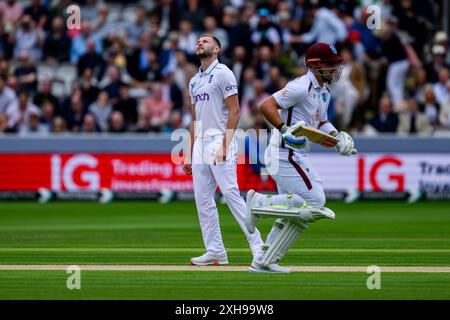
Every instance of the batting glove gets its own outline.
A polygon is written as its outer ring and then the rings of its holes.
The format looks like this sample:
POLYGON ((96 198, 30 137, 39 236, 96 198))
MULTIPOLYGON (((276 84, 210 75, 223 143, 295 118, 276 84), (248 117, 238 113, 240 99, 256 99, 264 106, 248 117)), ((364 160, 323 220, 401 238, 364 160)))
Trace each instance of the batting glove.
POLYGON ((358 153, 357 152, 357 151, 354 147, 354 142, 351 136, 347 133, 343 131, 334 136, 340 140, 336 146, 337 151, 342 155, 347 156, 358 153))
POLYGON ((304 125, 304 121, 301 121, 299 122, 293 126, 289 127, 285 125, 281 128, 282 135, 282 139, 285 143, 285 144, 294 149, 304 148, 307 144, 308 139, 304 136, 296 136, 291 133, 300 125, 304 125))

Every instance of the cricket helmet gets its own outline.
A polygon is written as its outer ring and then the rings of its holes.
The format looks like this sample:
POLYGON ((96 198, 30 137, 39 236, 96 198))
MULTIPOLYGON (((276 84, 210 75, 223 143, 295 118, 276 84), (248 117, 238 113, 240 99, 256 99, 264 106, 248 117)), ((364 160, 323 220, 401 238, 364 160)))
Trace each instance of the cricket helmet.
POLYGON ((305 56, 305 66, 309 69, 313 70, 323 78, 327 83, 332 83, 338 80, 341 74, 343 66, 343 59, 337 52, 334 46, 326 43, 319 43, 312 44, 307 50, 305 56))

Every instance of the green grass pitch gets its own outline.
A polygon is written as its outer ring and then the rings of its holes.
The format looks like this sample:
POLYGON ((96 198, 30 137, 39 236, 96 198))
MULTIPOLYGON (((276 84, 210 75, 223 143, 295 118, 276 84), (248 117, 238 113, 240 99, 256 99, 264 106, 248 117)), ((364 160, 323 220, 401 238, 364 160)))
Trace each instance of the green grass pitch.
MULTIPOLYGON (((145 265, 189 266, 189 258, 204 253, 195 204, 190 202, 177 202, 164 205, 154 202, 117 202, 104 205, 86 202, 69 202, 42 204, 27 202, 0 202, 0 266, 13 265, 145 265)), ((298 272, 282 275, 253 274, 243 271, 81 271, 81 290, 68 290, 65 283, 69 275, 65 270, 0 270, 0 299, 268 299, 450 299, 450 273, 381 272, 381 290, 368 290, 366 284, 369 274, 362 272, 298 272)), ((450 204, 445 202, 435 202, 408 204, 401 202, 364 202, 349 204, 331 202, 326 205, 336 211, 336 221, 319 221, 311 225, 282 262, 282 265, 321 266, 363 266, 376 265, 382 267, 450 267, 450 204)), ((226 205, 219 205, 222 231, 231 266, 248 266, 251 260, 251 255, 243 235, 226 205)), ((273 221, 265 218, 258 226, 265 237, 273 221)))

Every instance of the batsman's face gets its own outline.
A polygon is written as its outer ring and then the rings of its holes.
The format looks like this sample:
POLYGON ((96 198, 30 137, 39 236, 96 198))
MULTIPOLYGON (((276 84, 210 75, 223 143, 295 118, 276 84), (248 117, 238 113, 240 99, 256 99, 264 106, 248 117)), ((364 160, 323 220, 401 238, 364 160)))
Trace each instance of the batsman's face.
POLYGON ((218 47, 214 40, 209 36, 205 36, 198 39, 196 47, 196 53, 199 58, 204 58, 211 57, 213 54, 218 52, 218 47))

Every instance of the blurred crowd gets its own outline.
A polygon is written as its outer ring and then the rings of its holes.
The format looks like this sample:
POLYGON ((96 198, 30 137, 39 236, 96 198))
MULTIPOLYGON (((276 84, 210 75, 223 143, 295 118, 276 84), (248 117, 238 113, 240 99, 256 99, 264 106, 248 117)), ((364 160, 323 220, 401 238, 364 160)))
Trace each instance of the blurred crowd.
MULTIPOLYGON (((188 126, 191 120, 188 81, 198 70, 198 61, 195 55, 196 38, 205 32, 215 35, 222 43, 221 62, 228 65, 237 77, 241 107, 240 128, 269 128, 257 107, 264 99, 284 86, 289 80, 306 72, 303 62, 305 50, 314 42, 326 42, 334 45, 345 59, 341 78, 334 84, 332 102, 328 111, 330 120, 340 129, 367 135, 375 135, 381 132, 404 134, 431 134, 450 129, 450 80, 449 75, 450 55, 448 35, 443 25, 443 0, 278 0, 256 1, 234 0, 154 0, 121 2, 88 0, 77 2, 80 6, 79 28, 67 28, 67 8, 74 3, 67 0, 2 0, 0 4, 0 133, 41 134, 68 132, 111 132, 168 132, 188 126), (373 3, 378 6, 381 20, 371 10, 373 3)), ((75 16, 70 16, 71 23, 78 21, 75 16)))

